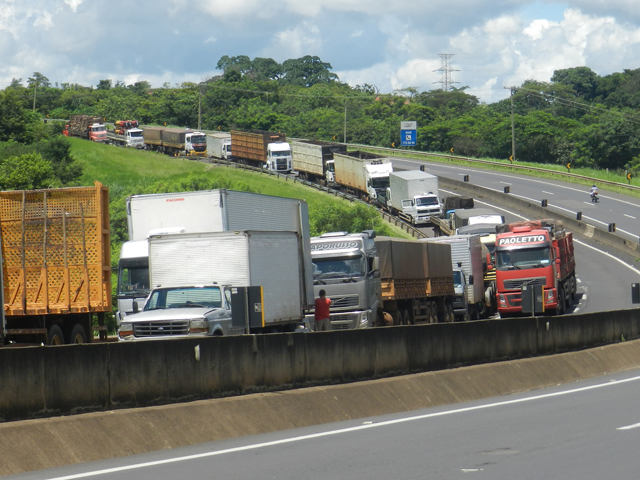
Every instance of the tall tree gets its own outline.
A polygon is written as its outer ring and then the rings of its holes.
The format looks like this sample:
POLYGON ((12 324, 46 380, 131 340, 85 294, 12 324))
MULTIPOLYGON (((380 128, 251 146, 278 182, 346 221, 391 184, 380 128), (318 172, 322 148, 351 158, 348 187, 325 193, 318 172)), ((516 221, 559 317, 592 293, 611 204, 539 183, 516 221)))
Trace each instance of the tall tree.
POLYGON ((283 64, 284 76, 281 80, 282 83, 287 84, 308 87, 321 83, 328 83, 338 81, 338 76, 330 71, 332 68, 331 64, 322 61, 319 57, 309 55, 296 59, 292 59, 286 60, 283 64))

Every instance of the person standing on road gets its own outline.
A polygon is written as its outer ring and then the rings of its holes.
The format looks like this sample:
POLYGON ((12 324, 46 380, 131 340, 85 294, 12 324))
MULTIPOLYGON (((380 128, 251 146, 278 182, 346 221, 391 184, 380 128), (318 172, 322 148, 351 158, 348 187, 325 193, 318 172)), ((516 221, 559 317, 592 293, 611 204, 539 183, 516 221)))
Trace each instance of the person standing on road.
POLYGON ((331 300, 326 297, 326 293, 324 289, 320 289, 319 296, 315 301, 315 320, 314 331, 331 331, 330 310, 331 300))

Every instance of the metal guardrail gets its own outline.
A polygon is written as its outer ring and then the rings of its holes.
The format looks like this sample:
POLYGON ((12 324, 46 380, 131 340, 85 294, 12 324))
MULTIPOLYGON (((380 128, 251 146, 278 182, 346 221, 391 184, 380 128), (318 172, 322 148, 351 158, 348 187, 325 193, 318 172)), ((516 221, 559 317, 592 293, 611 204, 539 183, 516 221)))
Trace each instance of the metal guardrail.
POLYGON ((413 157, 437 157, 442 159, 454 161, 463 161, 480 165, 498 166, 515 170, 538 172, 550 174, 568 178, 573 178, 595 183, 604 184, 634 191, 640 191, 640 186, 633 185, 599 179, 591 177, 553 170, 536 167, 508 164, 492 161, 452 155, 403 150, 385 147, 376 147, 354 144, 348 144, 349 147, 355 148, 372 152, 382 152, 388 156, 391 152, 395 156, 410 158, 413 157))

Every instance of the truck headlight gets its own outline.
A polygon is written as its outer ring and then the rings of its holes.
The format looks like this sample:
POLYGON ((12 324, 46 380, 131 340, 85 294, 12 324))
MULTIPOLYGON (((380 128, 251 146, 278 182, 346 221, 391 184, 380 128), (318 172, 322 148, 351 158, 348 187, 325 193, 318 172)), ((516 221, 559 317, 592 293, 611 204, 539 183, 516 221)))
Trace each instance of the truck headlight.
POLYGON ((369 312, 362 312, 361 314, 359 328, 365 328, 369 327, 369 312))
POLYGON ((133 334, 133 324, 128 322, 124 322, 120 324, 120 327, 118 332, 120 337, 132 336, 133 334))
POLYGON ((197 319, 191 319, 189 325, 189 332, 193 334, 194 333, 207 333, 209 330, 209 326, 207 321, 202 318, 197 319))

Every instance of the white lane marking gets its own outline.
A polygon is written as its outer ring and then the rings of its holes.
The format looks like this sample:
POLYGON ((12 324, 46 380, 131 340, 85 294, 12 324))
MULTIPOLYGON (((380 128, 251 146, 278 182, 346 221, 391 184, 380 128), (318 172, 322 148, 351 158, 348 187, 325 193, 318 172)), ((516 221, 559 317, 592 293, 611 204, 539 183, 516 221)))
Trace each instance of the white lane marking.
MULTIPOLYGON (((581 188, 575 188, 568 185, 561 185, 548 181, 537 180, 534 178, 524 175, 521 176, 509 175, 489 170, 475 169, 472 168, 466 171, 470 172, 498 176, 520 180, 526 179, 530 183, 540 183, 546 185, 551 185, 564 190, 571 190, 577 192, 582 192, 586 195, 590 193, 585 191, 581 188)), ((612 197, 606 197, 610 201, 615 201, 635 207, 640 207, 640 205, 629 201, 612 197)), ((453 165, 437 164, 442 167, 453 169, 460 169, 461 167, 453 165)), ((421 164, 425 162, 413 162, 408 160, 409 163, 421 164)), ((601 194, 599 198, 605 198, 601 194)), ((560 179, 555 181, 561 181, 560 179)))
MULTIPOLYGON (((549 203, 548 208, 552 208, 568 212, 575 214, 577 212, 561 207, 549 203)), ((626 234, 635 239, 638 238, 638 235, 628 231, 616 227, 616 231, 626 234)), ((541 201, 520 195, 512 194, 512 196, 529 201, 534 203, 538 203, 541 201)), ((586 216, 582 216, 583 220, 590 220, 597 223, 608 226, 609 224, 605 222, 586 216)), ((499 190, 489 188, 489 190, 500 192, 499 190)), ((583 202, 588 205, 593 206, 591 203, 583 202)), ((486 206, 487 205, 495 206, 485 202, 486 206)), ((482 201, 477 203, 483 203, 482 201)), ((449 193, 454 193, 452 192, 446 192, 449 193)), ((505 211, 509 211, 502 209, 505 211)), ((512 212, 508 212, 512 214, 512 212)))
POLYGON ((551 195, 555 195, 555 193, 546 191, 542 191, 542 193, 543 193, 551 195))
POLYGON ((636 424, 620 427, 615 430, 628 430, 640 427, 640 423, 636 423, 636 424))
POLYGON ((637 217, 630 215, 626 214, 622 214, 627 217, 635 220, 636 218, 637 217))
POLYGON ((320 438, 365 430, 371 428, 376 428, 457 414, 477 411, 552 398, 614 386, 640 380, 640 375, 622 380, 614 380, 607 382, 573 389, 492 403, 437 412, 385 421, 366 425, 362 425, 277 440, 215 451, 129 465, 52 478, 48 480, 70 480, 157 466, 240 452, 320 438))

